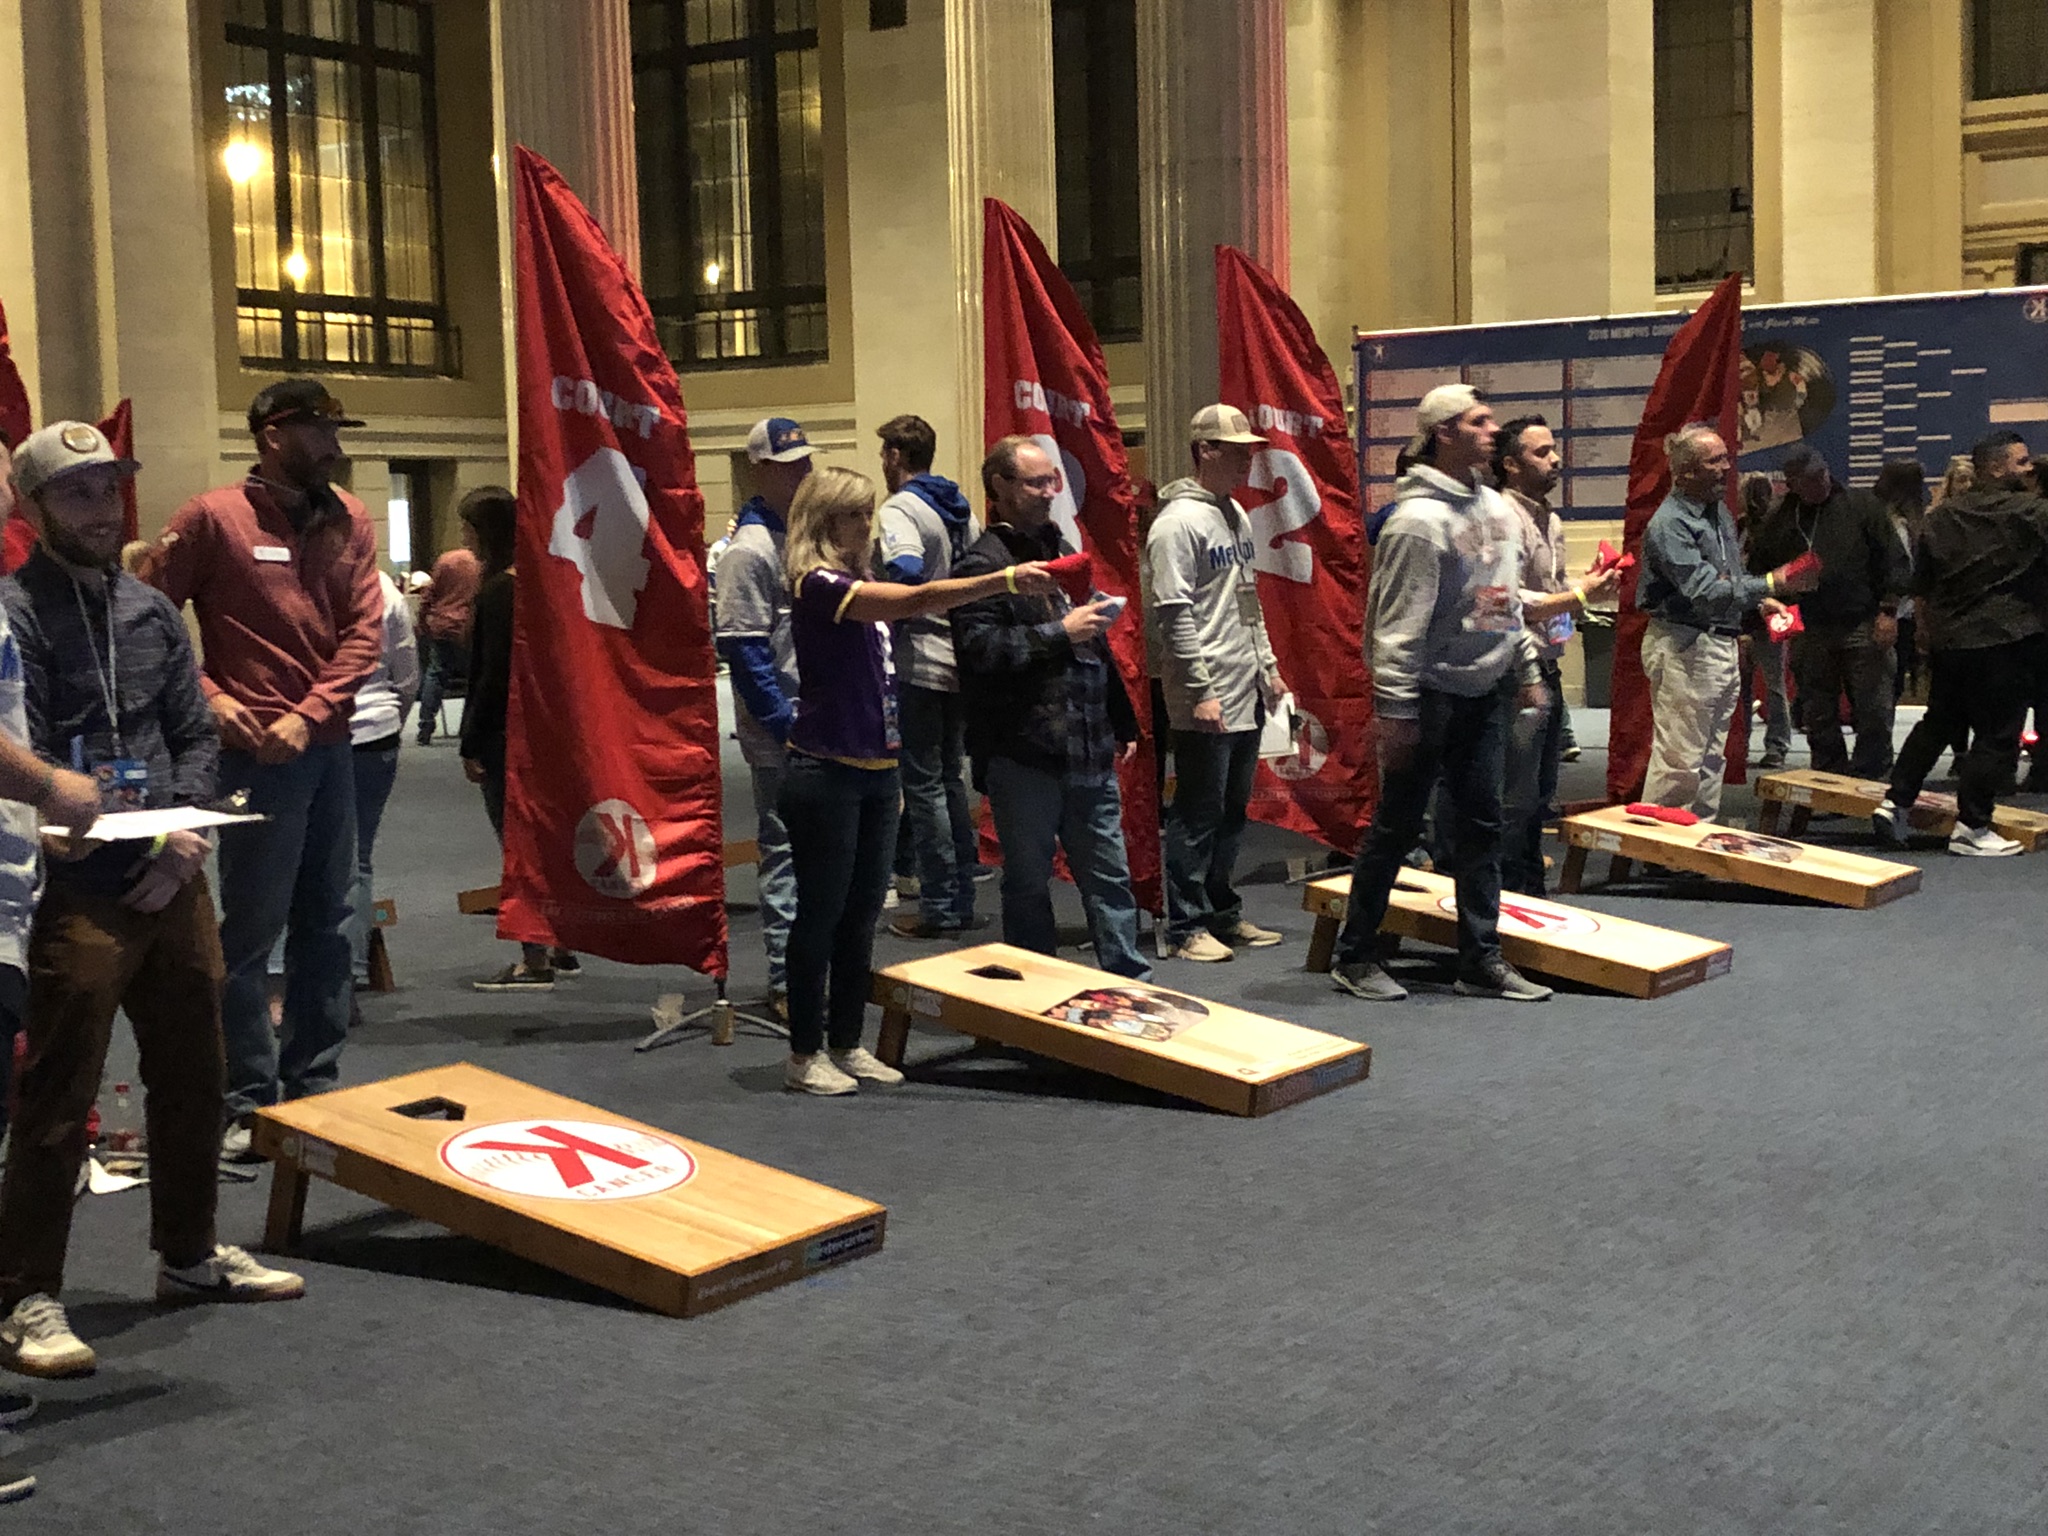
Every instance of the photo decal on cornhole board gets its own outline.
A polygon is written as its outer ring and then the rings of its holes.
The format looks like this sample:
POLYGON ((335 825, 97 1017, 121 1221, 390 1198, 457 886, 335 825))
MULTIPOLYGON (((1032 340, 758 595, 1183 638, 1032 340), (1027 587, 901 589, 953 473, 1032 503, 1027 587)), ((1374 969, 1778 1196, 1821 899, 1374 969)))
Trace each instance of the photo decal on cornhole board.
POLYGON ((1164 1043, 1210 1015, 1207 1006, 1199 1000, 1143 986, 1089 988, 1046 1010, 1044 1016, 1069 1024, 1083 1026, 1134 1039, 1164 1043))
POLYGON ((594 1121, 527 1119, 465 1128, 442 1143, 439 1158, 453 1173, 495 1192, 526 1198, 590 1201, 641 1198, 674 1189, 690 1181, 698 1171, 697 1161, 683 1146, 648 1131, 594 1121))
MULTIPOLYGON (((1591 914, 1559 907, 1534 898, 1504 893, 1500 899, 1499 918, 1502 927, 1541 936, 1585 935, 1599 932, 1601 925, 1591 914)), ((1441 897, 1436 905, 1443 913, 1455 917, 1457 913, 1455 894, 1441 897)))
POLYGON ((1804 851, 1800 844, 1755 833, 1736 831, 1717 831, 1702 838, 1697 846, 1706 851, 1761 859, 1783 864, 1795 863, 1804 851))

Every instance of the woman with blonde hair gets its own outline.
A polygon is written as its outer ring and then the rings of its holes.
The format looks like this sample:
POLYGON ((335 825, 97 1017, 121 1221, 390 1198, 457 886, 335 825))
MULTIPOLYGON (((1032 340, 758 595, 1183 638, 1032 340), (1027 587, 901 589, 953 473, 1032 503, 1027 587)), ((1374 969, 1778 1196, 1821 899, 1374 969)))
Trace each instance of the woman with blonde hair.
POLYGON ((1938 505, 1952 497, 1974 488, 1975 482, 1974 464, 1969 454, 1958 454, 1951 456, 1941 481, 1932 497, 1931 505, 1938 505))
POLYGON ((891 873, 899 810, 898 739, 891 621, 943 612, 1001 591, 1049 594, 1057 585, 1040 562, 980 575, 909 586, 867 579, 876 490, 866 475, 826 466, 808 475, 789 508, 784 563, 793 597, 791 620, 800 686, 779 808, 788 831, 798 902, 786 953, 791 1050, 783 1078, 789 1090, 824 1095, 854 1093, 862 1080, 893 1085, 903 1077, 860 1045, 870 991, 871 947, 891 873))

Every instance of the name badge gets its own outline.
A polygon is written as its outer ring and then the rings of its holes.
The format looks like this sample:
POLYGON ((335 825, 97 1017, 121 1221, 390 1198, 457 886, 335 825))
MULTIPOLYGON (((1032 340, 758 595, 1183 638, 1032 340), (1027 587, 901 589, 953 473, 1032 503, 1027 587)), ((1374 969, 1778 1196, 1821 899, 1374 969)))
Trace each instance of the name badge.
POLYGON ((149 783, 148 765, 140 760, 120 758, 105 762, 94 763, 92 775, 99 789, 102 811, 109 812, 138 810, 146 807, 149 783))
POLYGON ((280 546, 260 546, 253 546, 252 553, 256 561, 270 563, 289 563, 292 557, 290 549, 280 546))

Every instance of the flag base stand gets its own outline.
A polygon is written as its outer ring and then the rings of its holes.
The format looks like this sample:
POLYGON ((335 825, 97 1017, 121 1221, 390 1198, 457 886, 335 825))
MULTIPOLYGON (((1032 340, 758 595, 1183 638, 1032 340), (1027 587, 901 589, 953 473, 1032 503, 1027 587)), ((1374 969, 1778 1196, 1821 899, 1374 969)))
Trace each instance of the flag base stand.
POLYGON ((649 1011, 655 1029, 635 1045, 635 1052, 648 1052, 694 1034, 704 1033, 715 1047, 733 1045, 737 1026, 743 1024, 757 1037, 787 1039, 790 1031, 777 1021, 737 1008, 728 998, 723 977, 716 981, 716 1001, 694 1010, 685 1011, 685 997, 679 993, 662 994, 649 1011))

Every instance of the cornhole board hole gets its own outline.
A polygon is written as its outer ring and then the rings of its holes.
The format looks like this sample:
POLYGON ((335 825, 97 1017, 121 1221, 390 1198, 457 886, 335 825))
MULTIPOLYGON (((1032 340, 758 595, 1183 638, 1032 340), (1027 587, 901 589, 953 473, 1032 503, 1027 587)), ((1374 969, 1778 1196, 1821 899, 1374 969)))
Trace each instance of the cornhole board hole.
MULTIPOLYGON (((500 906, 501 885, 458 891, 457 901, 458 911, 460 915, 482 915, 495 914, 500 906)), ((753 839, 724 842, 723 848, 723 865, 729 869, 759 862, 758 840, 753 839)))
POLYGON ((1635 860, 1860 910, 1881 905, 1918 890, 1922 873, 1914 866, 1806 844, 1712 823, 1679 826, 1629 814, 1624 806, 1563 818, 1559 828, 1568 848, 1559 888, 1567 894, 1580 890, 1588 853, 1598 851, 1614 856, 1609 881, 1624 879, 1635 860))
MULTIPOLYGON (((1785 835, 1796 838, 1804 832, 1815 811, 1869 820, 1890 790, 1887 784, 1808 769, 1770 773, 1757 782, 1759 832, 1776 833, 1782 812, 1791 808, 1785 835)), ((1992 830, 2021 844, 2030 853, 2048 843, 2048 814, 2003 805, 1993 807, 1992 830)), ((1945 837, 1954 829, 1958 814, 1955 796, 1923 791, 1908 813, 1909 824, 1917 830, 1945 837)))
POLYGON ((309 1179, 315 1176, 673 1316, 692 1316, 882 1249, 886 1215, 882 1206, 468 1064, 455 1064, 259 1110, 254 1122, 253 1147, 275 1164, 265 1241, 276 1252, 292 1249, 300 1236, 309 1179))
POLYGON ((1259 1116, 1363 1079, 1370 1074, 1370 1046, 1007 945, 989 943, 890 967, 875 974, 873 998, 885 1011, 877 1054, 900 1067, 913 1019, 1081 1067, 1238 1115, 1259 1116))
MULTIPOLYGON (((1733 949, 1724 943, 1533 897, 1503 893, 1500 928, 1503 955, 1516 968, 1638 998, 1663 996, 1730 971, 1733 949)), ((1418 870, 1403 870, 1380 932, 1454 949, 1457 943, 1455 885, 1451 877, 1418 870)), ((1303 907, 1317 918, 1307 960, 1310 971, 1327 972, 1348 906, 1351 876, 1339 873, 1308 884, 1303 907)))

